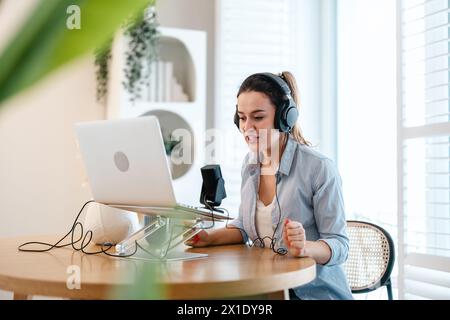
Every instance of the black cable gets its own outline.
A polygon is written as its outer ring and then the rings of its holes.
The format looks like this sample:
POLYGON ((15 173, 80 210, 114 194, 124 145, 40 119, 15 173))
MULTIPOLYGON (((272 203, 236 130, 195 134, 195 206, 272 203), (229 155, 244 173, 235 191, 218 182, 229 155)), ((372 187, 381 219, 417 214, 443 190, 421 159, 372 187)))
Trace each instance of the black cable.
POLYGON ((137 242, 135 240, 135 250, 131 253, 126 255, 122 255, 112 254, 108 252, 113 246, 113 244, 102 244, 101 250, 92 252, 86 251, 85 248, 88 247, 92 240, 93 233, 90 229, 84 235, 83 228, 83 224, 80 222, 78 220, 81 214, 84 210, 87 205, 96 201, 90 200, 85 203, 79 211, 69 232, 54 244, 36 241, 26 242, 20 245, 18 248, 19 251, 28 252, 47 252, 55 248, 61 248, 65 247, 70 246, 76 251, 80 251, 88 255, 103 254, 114 257, 128 257, 132 256, 137 252, 138 246, 137 242), (23 248, 29 245, 38 245, 45 246, 48 248, 42 249, 29 249, 23 248), (80 237, 76 240, 74 240, 75 232, 78 226, 80 227, 80 237), (71 242, 66 244, 60 245, 70 234, 71 238, 71 242), (75 245, 80 242, 81 241, 80 247, 77 248, 75 245))
POLYGON ((271 244, 271 249, 277 253, 281 255, 285 255, 289 252, 288 251, 286 248, 282 247, 280 247, 275 250, 275 245, 277 240, 275 236, 277 230, 281 221, 282 211, 281 213, 281 208, 278 197, 277 188, 278 183, 277 181, 277 177, 279 173, 279 168, 277 171, 277 174, 275 175, 276 179, 276 187, 275 191, 276 199, 278 205, 279 211, 279 216, 277 224, 272 237, 271 244))
MULTIPOLYGON (((243 229, 235 226, 232 228, 228 226, 228 218, 225 226, 226 229, 237 229, 243 231, 248 239, 249 239, 253 242, 248 246, 252 247, 257 245, 261 248, 265 248, 265 244, 264 240, 267 239, 271 240, 270 247, 274 253, 281 255, 285 255, 289 252, 286 248, 282 247, 275 249, 277 239, 275 235, 280 223, 282 214, 277 192, 277 186, 278 184, 276 180, 276 184, 275 195, 279 210, 279 214, 278 221, 273 233, 272 237, 266 236, 262 238, 259 235, 257 230, 258 237, 254 239, 250 239, 246 231, 243 229), (259 242, 259 245, 255 244, 259 242)), ((218 208, 224 210, 227 214, 229 219, 229 211, 224 208, 218 208)), ((278 169, 275 178, 277 179, 279 173, 278 169)))
MULTIPOLYGON (((130 257, 136 254, 138 248, 155 257, 157 257, 143 247, 135 240, 135 247, 133 252, 129 254, 112 254, 108 252, 114 245, 110 243, 102 244, 99 251, 90 252, 85 250, 91 243, 93 237, 93 233, 90 229, 84 234, 83 224, 78 220, 87 205, 96 202, 93 200, 88 200, 80 209, 69 232, 54 244, 36 241, 26 242, 18 246, 18 250, 24 252, 48 252, 55 248, 61 248, 71 246, 76 251, 80 251, 87 255, 104 254, 108 256, 121 258, 130 257), (45 246, 48 248, 40 249, 27 249, 25 247, 31 245, 38 245, 45 246), (78 239, 73 240, 78 226, 80 229, 80 235, 78 239), (68 243, 60 245, 70 234, 72 240, 68 243), (80 247, 74 246, 81 241, 80 247)), ((279 203, 277 192, 277 182, 276 185, 276 198, 280 213, 278 222, 272 237, 266 236, 262 238, 258 237, 252 240, 250 247, 254 246, 258 242, 260 243, 259 247, 264 248, 265 246, 264 239, 270 239, 271 243, 270 247, 275 253, 283 255, 287 253, 286 249, 282 247, 275 250, 275 245, 276 241, 275 234, 281 220, 281 207, 279 203)), ((211 212, 212 225, 207 227, 197 228, 202 230, 211 229, 215 227, 214 209, 206 200, 206 195, 204 201, 205 205, 211 212)), ((227 214, 226 228, 231 229, 238 229, 243 231, 249 240, 248 235, 245 230, 238 227, 230 228, 228 227, 229 213, 225 208, 217 208, 225 211, 227 214)), ((172 241, 172 237, 170 237, 167 248, 163 256, 158 257, 156 258, 163 259, 167 256, 172 241)), ((171 234, 172 236, 174 227, 172 225, 171 234)))
POLYGON ((207 208, 208 209, 210 210, 212 221, 212 225, 208 227, 200 228, 198 229, 207 230, 205 229, 210 229, 214 228, 215 224, 214 215, 214 207, 209 204, 206 199, 206 195, 204 195, 203 202, 207 208))
MULTIPOLYGON (((282 211, 281 213, 281 208, 278 197, 278 190, 277 192, 278 185, 278 181, 277 177, 279 176, 279 166, 275 175, 276 183, 275 195, 278 206, 279 211, 279 215, 277 224, 272 235, 272 237, 268 236, 261 238, 257 232, 258 237, 253 240, 249 238, 247 233, 244 229, 234 226, 234 228, 228 228, 228 218, 225 227, 229 229, 237 229, 243 231, 248 239, 249 239, 253 242, 249 245, 251 247, 259 243, 259 247, 265 248, 265 244, 264 240, 269 238, 270 242, 270 247, 275 254, 285 255, 289 252, 286 248, 282 247, 275 249, 277 239, 275 236, 277 230, 281 221, 282 211)), ((229 212, 224 208, 218 208, 226 211, 229 219, 229 212)))
MULTIPOLYGON (((71 228, 67 234, 65 235, 54 244, 36 241, 25 242, 18 247, 18 250, 24 252, 47 252, 55 248, 61 248, 71 246, 76 251, 80 251, 87 255, 104 254, 108 256, 124 258, 134 256, 139 248, 155 258, 164 259, 167 255, 172 242, 172 236, 174 232, 174 226, 171 227, 171 235, 166 250, 164 251, 164 255, 158 257, 142 246, 135 240, 135 247, 132 253, 126 254, 113 254, 108 252, 114 245, 110 243, 102 244, 100 251, 86 251, 85 249, 92 243, 93 233, 90 229, 85 234, 84 231, 83 224, 78 220, 83 212, 87 205, 96 202, 93 200, 88 200, 81 208, 77 215, 71 228), (37 245, 44 246, 47 248, 39 249, 26 249, 30 245, 37 245), (80 233, 79 238, 75 240, 75 236, 78 226, 80 229, 80 233), (66 239, 70 234, 70 242, 65 244, 59 244, 66 239), (74 246, 81 241, 81 242, 79 247, 74 246)), ((215 227, 214 209, 204 201, 209 209, 211 210, 212 224, 211 226, 202 228, 200 229, 209 229, 215 227)))
MULTIPOLYGON (((275 193, 276 199, 278 205, 279 213, 278 221, 273 233, 271 240, 270 247, 275 253, 282 255, 286 255, 289 251, 284 247, 280 247, 276 249, 275 248, 276 243, 277 239, 275 236, 277 230, 281 221, 282 212, 281 209, 278 196, 278 178, 280 174, 279 168, 281 164, 279 164, 275 175, 276 183, 275 193)), ((286 145, 288 137, 286 135, 284 145, 286 145)))
MULTIPOLYGON (((54 244, 50 244, 42 242, 38 242, 32 241, 34 242, 28 242, 21 244, 18 248, 19 251, 32 252, 45 252, 49 251, 54 248, 60 248, 72 245, 72 243, 70 243, 63 245, 59 245, 59 243, 63 241, 73 230, 76 223, 80 215, 84 209, 86 205, 92 202, 94 202, 94 200, 90 200, 83 205, 75 220, 74 224, 69 232, 62 238, 57 242, 54 244), (31 245, 29 244, 33 244, 44 245, 49 247, 51 248, 45 249, 40 249, 42 250, 36 249, 23 249, 24 246, 31 245)), ((75 242, 77 242, 81 239, 79 239, 75 242)))

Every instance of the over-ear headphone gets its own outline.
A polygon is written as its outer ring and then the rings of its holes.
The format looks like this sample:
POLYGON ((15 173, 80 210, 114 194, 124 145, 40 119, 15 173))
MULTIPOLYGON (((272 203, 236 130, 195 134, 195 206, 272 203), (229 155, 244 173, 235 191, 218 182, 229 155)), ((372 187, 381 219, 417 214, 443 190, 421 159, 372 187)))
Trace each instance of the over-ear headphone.
MULTIPOLYGON (((276 110, 274 122, 274 127, 281 132, 291 132, 292 128, 296 124, 298 117, 298 110, 294 100, 291 95, 291 91, 287 83, 279 76, 275 75, 271 73, 259 73, 254 75, 258 75, 263 76, 267 79, 271 81, 279 87, 284 93, 283 100, 282 104, 276 106, 276 110)), ((238 129, 240 129, 239 120, 240 120, 237 111, 237 105, 234 117, 234 122, 238 129)))

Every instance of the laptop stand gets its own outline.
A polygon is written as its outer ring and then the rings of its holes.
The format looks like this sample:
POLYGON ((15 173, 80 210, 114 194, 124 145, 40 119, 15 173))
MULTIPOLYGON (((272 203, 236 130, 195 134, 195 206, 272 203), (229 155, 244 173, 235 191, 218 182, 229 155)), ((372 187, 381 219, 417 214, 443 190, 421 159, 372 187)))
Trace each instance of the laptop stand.
POLYGON ((166 217, 161 215, 146 215, 144 226, 116 245, 116 254, 135 259, 151 261, 170 261, 194 259, 207 257, 207 254, 191 253, 177 250, 177 246, 198 233, 205 228, 205 223, 202 219, 190 220, 170 217, 166 217), (128 256, 134 252, 133 256, 128 256))

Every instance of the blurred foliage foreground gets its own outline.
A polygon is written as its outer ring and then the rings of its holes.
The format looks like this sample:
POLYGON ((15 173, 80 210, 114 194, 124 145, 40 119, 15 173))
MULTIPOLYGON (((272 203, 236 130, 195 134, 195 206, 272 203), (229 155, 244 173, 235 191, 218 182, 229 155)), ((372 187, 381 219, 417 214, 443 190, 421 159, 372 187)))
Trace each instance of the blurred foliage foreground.
MULTIPOLYGON (((60 67, 84 55, 93 53, 95 49, 108 41, 121 26, 132 23, 141 17, 145 8, 155 3, 153 0, 40 0, 30 13, 25 22, 0 54, 0 108, 5 105, 5 101, 10 98, 35 84, 60 67)), ((134 285, 118 292, 112 292, 111 298, 126 299, 164 299, 164 288, 155 281, 159 277, 160 263, 145 263, 138 271, 138 275, 134 285)))

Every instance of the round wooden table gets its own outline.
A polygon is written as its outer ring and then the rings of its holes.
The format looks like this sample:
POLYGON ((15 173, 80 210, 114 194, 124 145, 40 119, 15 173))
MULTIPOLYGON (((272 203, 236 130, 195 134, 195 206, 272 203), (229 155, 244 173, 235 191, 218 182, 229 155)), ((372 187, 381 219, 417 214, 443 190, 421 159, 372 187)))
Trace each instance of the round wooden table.
MULTIPOLYGON (((170 261, 163 263, 163 273, 159 280, 165 287, 164 299, 204 299, 250 297, 277 299, 288 299, 287 289, 308 283, 315 278, 316 270, 315 260, 308 258, 295 258, 288 255, 282 256, 274 254, 272 250, 240 245, 230 245, 204 248, 186 248, 186 252, 207 253, 208 257, 194 260, 170 261)), ((80 299, 103 299, 114 298, 110 292, 129 291, 143 266, 150 266, 153 262, 146 262, 133 259, 116 258, 103 255, 86 255, 69 247, 57 249, 43 253, 21 252, 17 249, 20 244, 29 241, 54 242, 58 237, 53 236, 39 237, 23 237, 0 239, 0 289, 14 292, 14 299, 26 299, 33 295, 39 295, 80 299), (73 281, 79 275, 79 287, 74 288, 73 281)), ((97 246, 89 249, 98 250, 97 246)))

